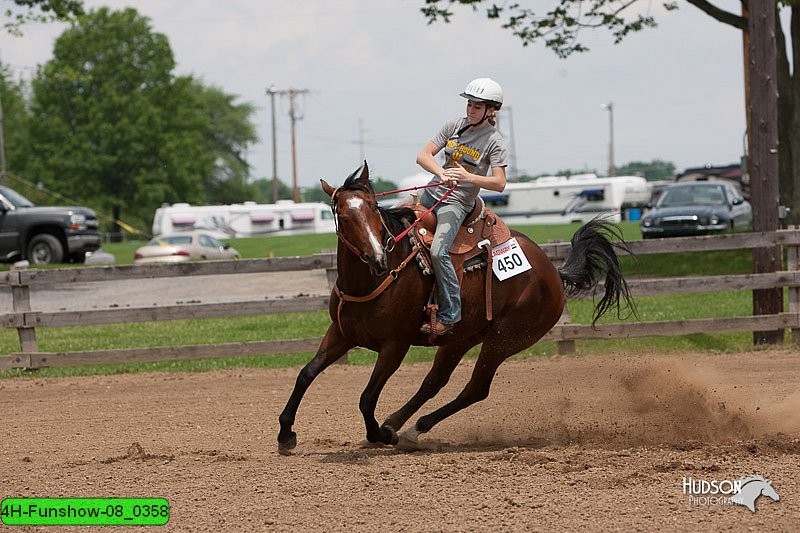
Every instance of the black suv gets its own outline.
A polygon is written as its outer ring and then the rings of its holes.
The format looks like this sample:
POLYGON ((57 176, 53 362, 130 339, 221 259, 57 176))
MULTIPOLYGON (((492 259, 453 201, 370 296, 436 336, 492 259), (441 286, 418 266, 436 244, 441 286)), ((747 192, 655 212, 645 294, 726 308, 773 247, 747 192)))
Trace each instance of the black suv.
POLYGON ((67 262, 84 262, 86 252, 98 250, 102 243, 102 236, 98 229, 98 222, 93 210, 83 207, 36 207, 32 202, 8 187, 0 186, 0 260, 7 261, 26 259, 32 264, 47 264, 67 262))

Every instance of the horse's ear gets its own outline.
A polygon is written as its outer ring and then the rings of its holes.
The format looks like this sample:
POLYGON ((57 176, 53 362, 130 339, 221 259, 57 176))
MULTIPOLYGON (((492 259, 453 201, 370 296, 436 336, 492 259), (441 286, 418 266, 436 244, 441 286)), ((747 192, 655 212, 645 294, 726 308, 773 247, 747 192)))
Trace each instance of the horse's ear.
POLYGON ((335 191, 335 189, 328 184, 324 179, 320 179, 322 189, 328 196, 332 196, 335 191))
POLYGON ((368 182, 369 180, 369 170, 368 165, 366 160, 364 160, 364 162, 360 170, 361 172, 360 171, 359 181, 368 182))

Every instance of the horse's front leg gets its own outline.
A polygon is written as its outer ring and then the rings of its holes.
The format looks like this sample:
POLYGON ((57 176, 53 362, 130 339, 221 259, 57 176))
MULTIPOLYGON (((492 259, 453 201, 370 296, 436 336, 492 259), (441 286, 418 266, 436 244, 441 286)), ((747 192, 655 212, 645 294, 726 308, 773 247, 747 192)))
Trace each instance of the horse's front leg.
POLYGON ((284 409, 279 417, 280 427, 278 438, 278 451, 285 454, 296 446, 296 434, 292 430, 298 408, 306 391, 316 377, 329 366, 340 358, 355 345, 343 336, 337 324, 333 323, 329 327, 314 357, 299 373, 292 393, 284 409))
POLYGON ((367 440, 373 443, 396 444, 398 440, 396 431, 389 426, 379 426, 375 416, 375 410, 382 390, 388 380, 398 368, 406 354, 410 346, 409 344, 384 344, 381 348, 374 368, 369 381, 361 396, 359 406, 365 422, 367 440))

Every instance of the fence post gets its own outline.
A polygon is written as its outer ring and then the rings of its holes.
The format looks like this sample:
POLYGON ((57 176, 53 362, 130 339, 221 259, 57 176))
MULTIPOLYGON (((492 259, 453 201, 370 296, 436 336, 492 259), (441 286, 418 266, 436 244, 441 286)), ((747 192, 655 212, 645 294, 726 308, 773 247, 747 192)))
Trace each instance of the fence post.
MULTIPOLYGON (((18 283, 12 284, 12 308, 14 312, 26 313, 31 311, 30 300, 30 290, 28 284, 22 284, 20 276, 18 283)), ((31 326, 24 325, 17 328, 20 344, 21 352, 28 353, 39 352, 38 348, 35 329, 31 326)), ((20 272, 24 271, 28 268, 24 266, 13 266, 11 270, 15 272, 20 272)))
MULTIPOLYGON (((571 355, 575 353, 576 349, 576 340, 560 340, 556 342, 558 355, 571 355)), ((571 316, 568 307, 567 301, 565 299, 564 307, 562 314, 556 325, 566 325, 571 323, 571 316)))
MULTIPOLYGON (((333 291, 333 289, 337 281, 338 277, 338 269, 336 265, 332 267, 326 267, 326 277, 329 291, 333 291)), ((335 364, 349 364, 349 357, 347 353, 343 356, 337 360, 335 364)), ((324 249, 319 253, 336 253, 336 249, 324 249)))
MULTIPOLYGON (((786 270, 790 272, 800 270, 800 247, 797 245, 787 245, 787 261, 786 270)), ((800 287, 793 286, 788 288, 789 304, 789 312, 795 314, 800 313, 800 287)), ((792 328, 791 331, 793 344, 800 345, 800 329, 792 328)), ((791 226, 787 229, 797 230, 797 226, 791 226)))
MULTIPOLYGON (((558 355, 573 355, 576 351, 576 340, 558 340, 556 342, 558 355)), ((556 324, 559 326, 566 325, 571 323, 571 315, 568 308, 568 301, 565 299, 563 311, 561 316, 556 324)), ((552 264, 558 269, 564 262, 564 258, 561 256, 561 252, 558 251, 560 247, 556 247, 556 257, 551 260, 552 264)), ((548 243, 553 244, 561 242, 556 240, 549 240, 548 243)))

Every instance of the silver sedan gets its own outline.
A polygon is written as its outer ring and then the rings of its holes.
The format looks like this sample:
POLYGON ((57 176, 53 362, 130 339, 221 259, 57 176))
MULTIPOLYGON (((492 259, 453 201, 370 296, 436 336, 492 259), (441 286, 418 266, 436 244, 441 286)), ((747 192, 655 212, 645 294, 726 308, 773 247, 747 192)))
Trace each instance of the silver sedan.
POLYGON ((173 263, 197 260, 214 260, 237 259, 241 258, 240 253, 228 244, 222 242, 206 233, 194 231, 192 232, 178 233, 158 236, 154 238, 145 245, 137 249, 134 255, 134 264, 157 263, 173 263))

